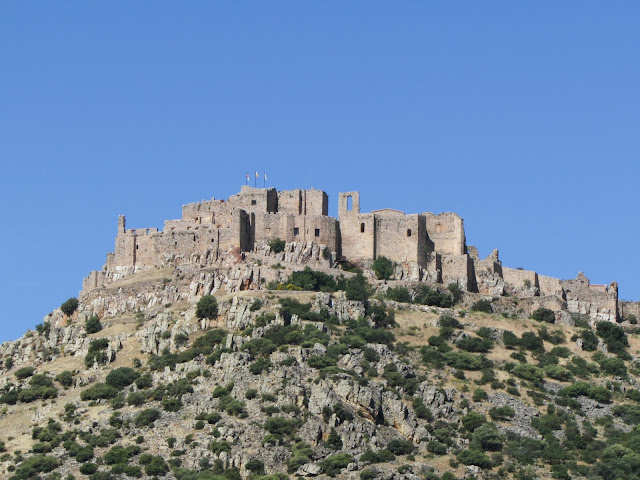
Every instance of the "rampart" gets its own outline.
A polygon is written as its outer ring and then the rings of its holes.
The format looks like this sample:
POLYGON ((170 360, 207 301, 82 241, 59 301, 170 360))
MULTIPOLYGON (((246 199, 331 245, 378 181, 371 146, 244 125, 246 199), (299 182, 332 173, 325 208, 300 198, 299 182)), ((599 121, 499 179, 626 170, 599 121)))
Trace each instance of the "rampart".
MULTIPOLYGON (((360 194, 356 191, 339 193, 337 219, 328 215, 328 195, 323 191, 314 189, 281 191, 243 186, 240 192, 224 200, 215 199, 183 205, 181 219, 166 220, 162 232, 156 228, 127 229, 125 217, 119 216, 114 252, 108 254, 105 268, 99 272, 93 272, 83 281, 83 291, 101 288, 113 280, 142 269, 158 266, 213 262, 224 253, 232 251, 249 252, 275 238, 279 238, 289 243, 312 244, 332 252, 332 258, 366 266, 380 256, 388 257, 403 269, 403 278, 430 282, 455 283, 462 289, 487 295, 514 295, 520 297, 547 297, 558 301, 541 301, 541 304, 565 304, 570 312, 584 314, 598 320, 615 320, 620 318, 616 284, 592 286, 582 273, 574 280, 563 281, 530 271, 502 266, 497 249, 484 259, 480 259, 476 247, 467 247, 463 219, 452 212, 436 214, 429 212, 409 214, 389 208, 363 213, 360 208, 360 194)), ((623 307, 635 315, 640 314, 640 306, 629 303, 623 307)))

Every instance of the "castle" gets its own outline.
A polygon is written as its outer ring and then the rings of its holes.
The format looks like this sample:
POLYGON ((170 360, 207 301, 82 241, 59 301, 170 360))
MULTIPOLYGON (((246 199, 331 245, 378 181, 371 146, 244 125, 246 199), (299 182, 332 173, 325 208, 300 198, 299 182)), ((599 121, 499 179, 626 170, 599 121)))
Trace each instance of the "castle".
POLYGON ((166 220, 162 232, 155 228, 127 229, 124 215, 119 217, 114 253, 108 253, 104 270, 92 272, 83 282, 83 293, 104 286, 115 278, 151 267, 189 263, 212 264, 226 251, 249 252, 277 237, 291 244, 315 244, 330 253, 328 267, 336 266, 336 261, 346 261, 366 267, 379 256, 386 256, 397 264, 398 275, 405 280, 445 284, 456 283, 462 290, 489 295, 516 295, 520 297, 538 297, 540 305, 555 309, 584 314, 596 319, 614 321, 620 318, 622 307, 635 314, 638 309, 638 304, 619 305, 617 284, 593 285, 580 273, 576 279, 565 281, 524 270, 504 267, 499 259, 497 250, 484 259, 479 259, 477 248, 467 245, 463 220, 455 213, 434 214, 429 212, 410 214, 391 209, 383 209, 365 213, 360 212, 360 197, 357 191, 339 193, 338 219, 328 215, 328 195, 323 191, 314 189, 278 191, 274 188, 255 188, 243 186, 240 192, 223 201, 215 199, 183 205, 181 220, 166 220))

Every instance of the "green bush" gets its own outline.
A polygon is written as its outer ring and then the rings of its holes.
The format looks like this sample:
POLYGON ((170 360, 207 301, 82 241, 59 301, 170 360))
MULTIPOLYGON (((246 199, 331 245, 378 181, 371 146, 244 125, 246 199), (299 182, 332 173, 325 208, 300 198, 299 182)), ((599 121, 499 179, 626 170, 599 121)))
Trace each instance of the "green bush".
POLYGON ((91 334, 96 333, 102 330, 102 326, 98 316, 95 315, 90 317, 86 320, 85 325, 86 332, 87 334, 91 334))
POLYGON ((336 475, 340 470, 344 468, 353 461, 353 456, 345 453, 337 453, 328 457, 320 463, 320 467, 321 466, 325 474, 332 477, 336 475))
POLYGON ((596 325, 596 332, 604 341, 609 352, 619 354, 624 352, 629 345, 628 340, 623 328, 620 326, 610 322, 598 322, 596 325))
POLYGON ((262 372, 267 371, 272 367, 272 363, 269 359, 263 358, 259 358, 250 364, 249 371, 254 375, 260 375, 262 372))
POLYGON ((218 310, 218 306, 216 298, 212 295, 205 295, 201 297, 197 304, 196 312, 196 316, 199 318, 213 319, 213 318, 217 317, 218 310))
POLYGON ((270 417, 265 423, 264 428, 269 432, 276 435, 280 435, 285 436, 294 433, 300 425, 300 421, 296 419, 292 419, 281 417, 270 417))
POLYGON ((472 337, 464 337, 456 342, 456 346, 462 349, 470 352, 481 353, 485 353, 491 350, 493 346, 493 342, 487 339, 476 337, 472 337))
POLYGON ((535 321, 550 323, 555 323, 555 314, 552 310, 545 308, 539 308, 533 312, 532 317, 535 321))
POLYGON ((379 256, 372 262, 371 267, 374 272, 376 276, 379 280, 389 280, 393 276, 394 270, 394 263, 388 258, 384 256, 379 256))
POLYGON ((58 461, 55 457, 51 457, 43 455, 34 455, 22 461, 19 467, 16 468, 14 475, 11 479, 20 480, 27 480, 36 477, 38 473, 46 473, 54 470, 59 466, 58 461))
POLYGON ((155 421, 161 417, 161 413, 156 409, 144 409, 137 414, 134 422, 136 427, 140 428, 147 426, 152 426, 155 421))
POLYGON ((573 377, 572 373, 567 369, 559 365, 546 365, 544 368, 544 373, 550 378, 561 381, 570 381, 573 377))
POLYGON ((80 473, 82 473, 86 475, 90 475, 98 471, 98 465, 94 463, 83 463, 85 464, 81 465, 79 469, 80 473))
POLYGON ((596 351, 598 344, 598 340, 596 335, 590 329, 584 329, 580 336, 582 340, 582 349, 586 351, 596 351))
POLYGON ((472 306, 470 310, 475 311, 487 313, 491 313, 493 312, 493 308, 490 300, 486 299, 476 301, 472 306))
POLYGON ((474 465, 479 467, 483 469, 491 468, 492 464, 491 459, 481 451, 473 449, 467 449, 459 453, 456 458, 464 465, 474 465))
POLYGON ((107 399, 114 398, 118 393, 118 389, 106 384, 102 383, 98 383, 84 390, 80 394, 81 400, 86 401, 96 400, 101 399, 107 399))
POLYGON ((362 274, 359 273, 347 280, 346 285, 345 293, 348 300, 359 301, 364 301, 368 300, 369 296, 370 287, 368 283, 362 274))
POLYGON ((498 431, 494 424, 486 423, 476 428, 473 432, 472 441, 472 445, 476 446, 483 451, 501 451, 504 440, 504 438, 498 431))
POLYGON ((536 382, 543 381, 545 371, 531 364, 518 364, 513 368, 511 372, 515 375, 526 380, 536 382))
POLYGON ((387 444, 386 449, 390 451, 396 455, 406 455, 411 454, 414 450, 414 446, 412 441, 404 440, 394 439, 387 444))
POLYGON ((471 411, 461 419, 462 424, 466 430, 472 432, 481 425, 487 421, 484 415, 477 412, 471 411))
POLYGON ((65 315, 70 316, 76 311, 79 305, 79 302, 77 298, 73 297, 71 297, 60 306, 61 311, 65 314, 65 315))
POLYGON ((323 272, 314 271, 308 266, 301 271, 293 272, 287 279, 286 283, 301 288, 299 289, 310 291, 335 291, 338 286, 335 278, 332 276, 323 272))
POLYGON ((19 369, 14 372, 15 377, 19 380, 22 380, 32 376, 36 370, 35 367, 27 366, 29 367, 23 367, 19 369))
POLYGON ((386 298, 397 302, 406 303, 411 303, 412 301, 411 294, 407 288, 402 286, 397 286, 399 287, 389 288, 386 292, 386 298))
POLYGON ((169 472, 169 468, 163 458, 159 456, 153 456, 150 462, 145 465, 145 474, 153 476, 165 476, 169 472))
POLYGON ((268 245, 273 253, 280 253, 284 251, 286 244, 286 242, 278 237, 275 237, 268 242, 268 245))
POLYGON ((73 384, 73 380, 74 374, 70 371, 66 370, 56 375, 55 379, 58 383, 64 387, 69 387, 73 384))
POLYGON ((498 421, 507 421, 515 416, 515 412, 513 408, 509 406, 503 406, 501 407, 494 407, 489 410, 489 414, 492 419, 498 421))
POLYGON ((140 375, 137 371, 129 367, 120 367, 111 371, 107 376, 105 382, 107 384, 120 390, 134 383, 140 375))
POLYGON ((453 306, 454 300, 451 295, 434 290, 422 284, 416 291, 414 303, 431 306, 437 306, 443 308, 449 308, 453 306))

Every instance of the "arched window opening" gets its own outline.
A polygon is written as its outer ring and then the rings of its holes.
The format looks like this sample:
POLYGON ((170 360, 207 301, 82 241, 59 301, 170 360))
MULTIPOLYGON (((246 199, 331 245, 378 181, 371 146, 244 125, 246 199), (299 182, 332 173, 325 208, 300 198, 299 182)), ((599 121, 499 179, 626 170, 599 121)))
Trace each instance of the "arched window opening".
POLYGON ((351 211, 353 206, 353 199, 351 195, 350 195, 348 196, 347 197, 347 211, 351 211))
POLYGON ((412 232, 411 229, 407 229, 407 237, 411 237, 412 236, 412 232))
POLYGON ((360 228, 361 233, 364 233, 365 231, 365 223, 361 223, 360 228))

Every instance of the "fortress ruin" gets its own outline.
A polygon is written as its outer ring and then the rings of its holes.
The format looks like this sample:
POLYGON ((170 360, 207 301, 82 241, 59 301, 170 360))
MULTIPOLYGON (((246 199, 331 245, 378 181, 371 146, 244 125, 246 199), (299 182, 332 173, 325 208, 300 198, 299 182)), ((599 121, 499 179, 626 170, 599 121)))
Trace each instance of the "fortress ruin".
POLYGON ((222 255, 232 252, 241 255, 265 248, 269 241, 279 237, 290 245, 311 245, 324 253, 325 267, 332 268, 345 261, 366 268, 378 257, 384 256, 396 263, 396 278, 408 281, 444 284, 456 283, 462 290, 488 295, 511 295, 538 299, 538 304, 557 311, 561 309, 586 315, 594 319, 613 321, 619 319, 620 310, 637 311, 637 304, 619 305, 617 284, 592 285, 582 273, 575 279, 565 281, 541 275, 536 272, 502 266, 496 249, 488 257, 480 259, 476 247, 467 246, 463 219, 454 213, 435 214, 428 212, 409 214, 393 209, 383 209, 365 213, 360 212, 360 195, 356 191, 339 193, 338 219, 328 215, 328 195, 323 191, 314 189, 278 191, 274 188, 255 188, 243 186, 240 192, 224 200, 213 199, 182 206, 182 219, 164 221, 163 231, 153 228, 127 229, 125 217, 119 216, 114 252, 108 254, 104 270, 91 272, 83 283, 83 293, 102 287, 123 276, 148 268, 185 264, 213 265, 222 255))

